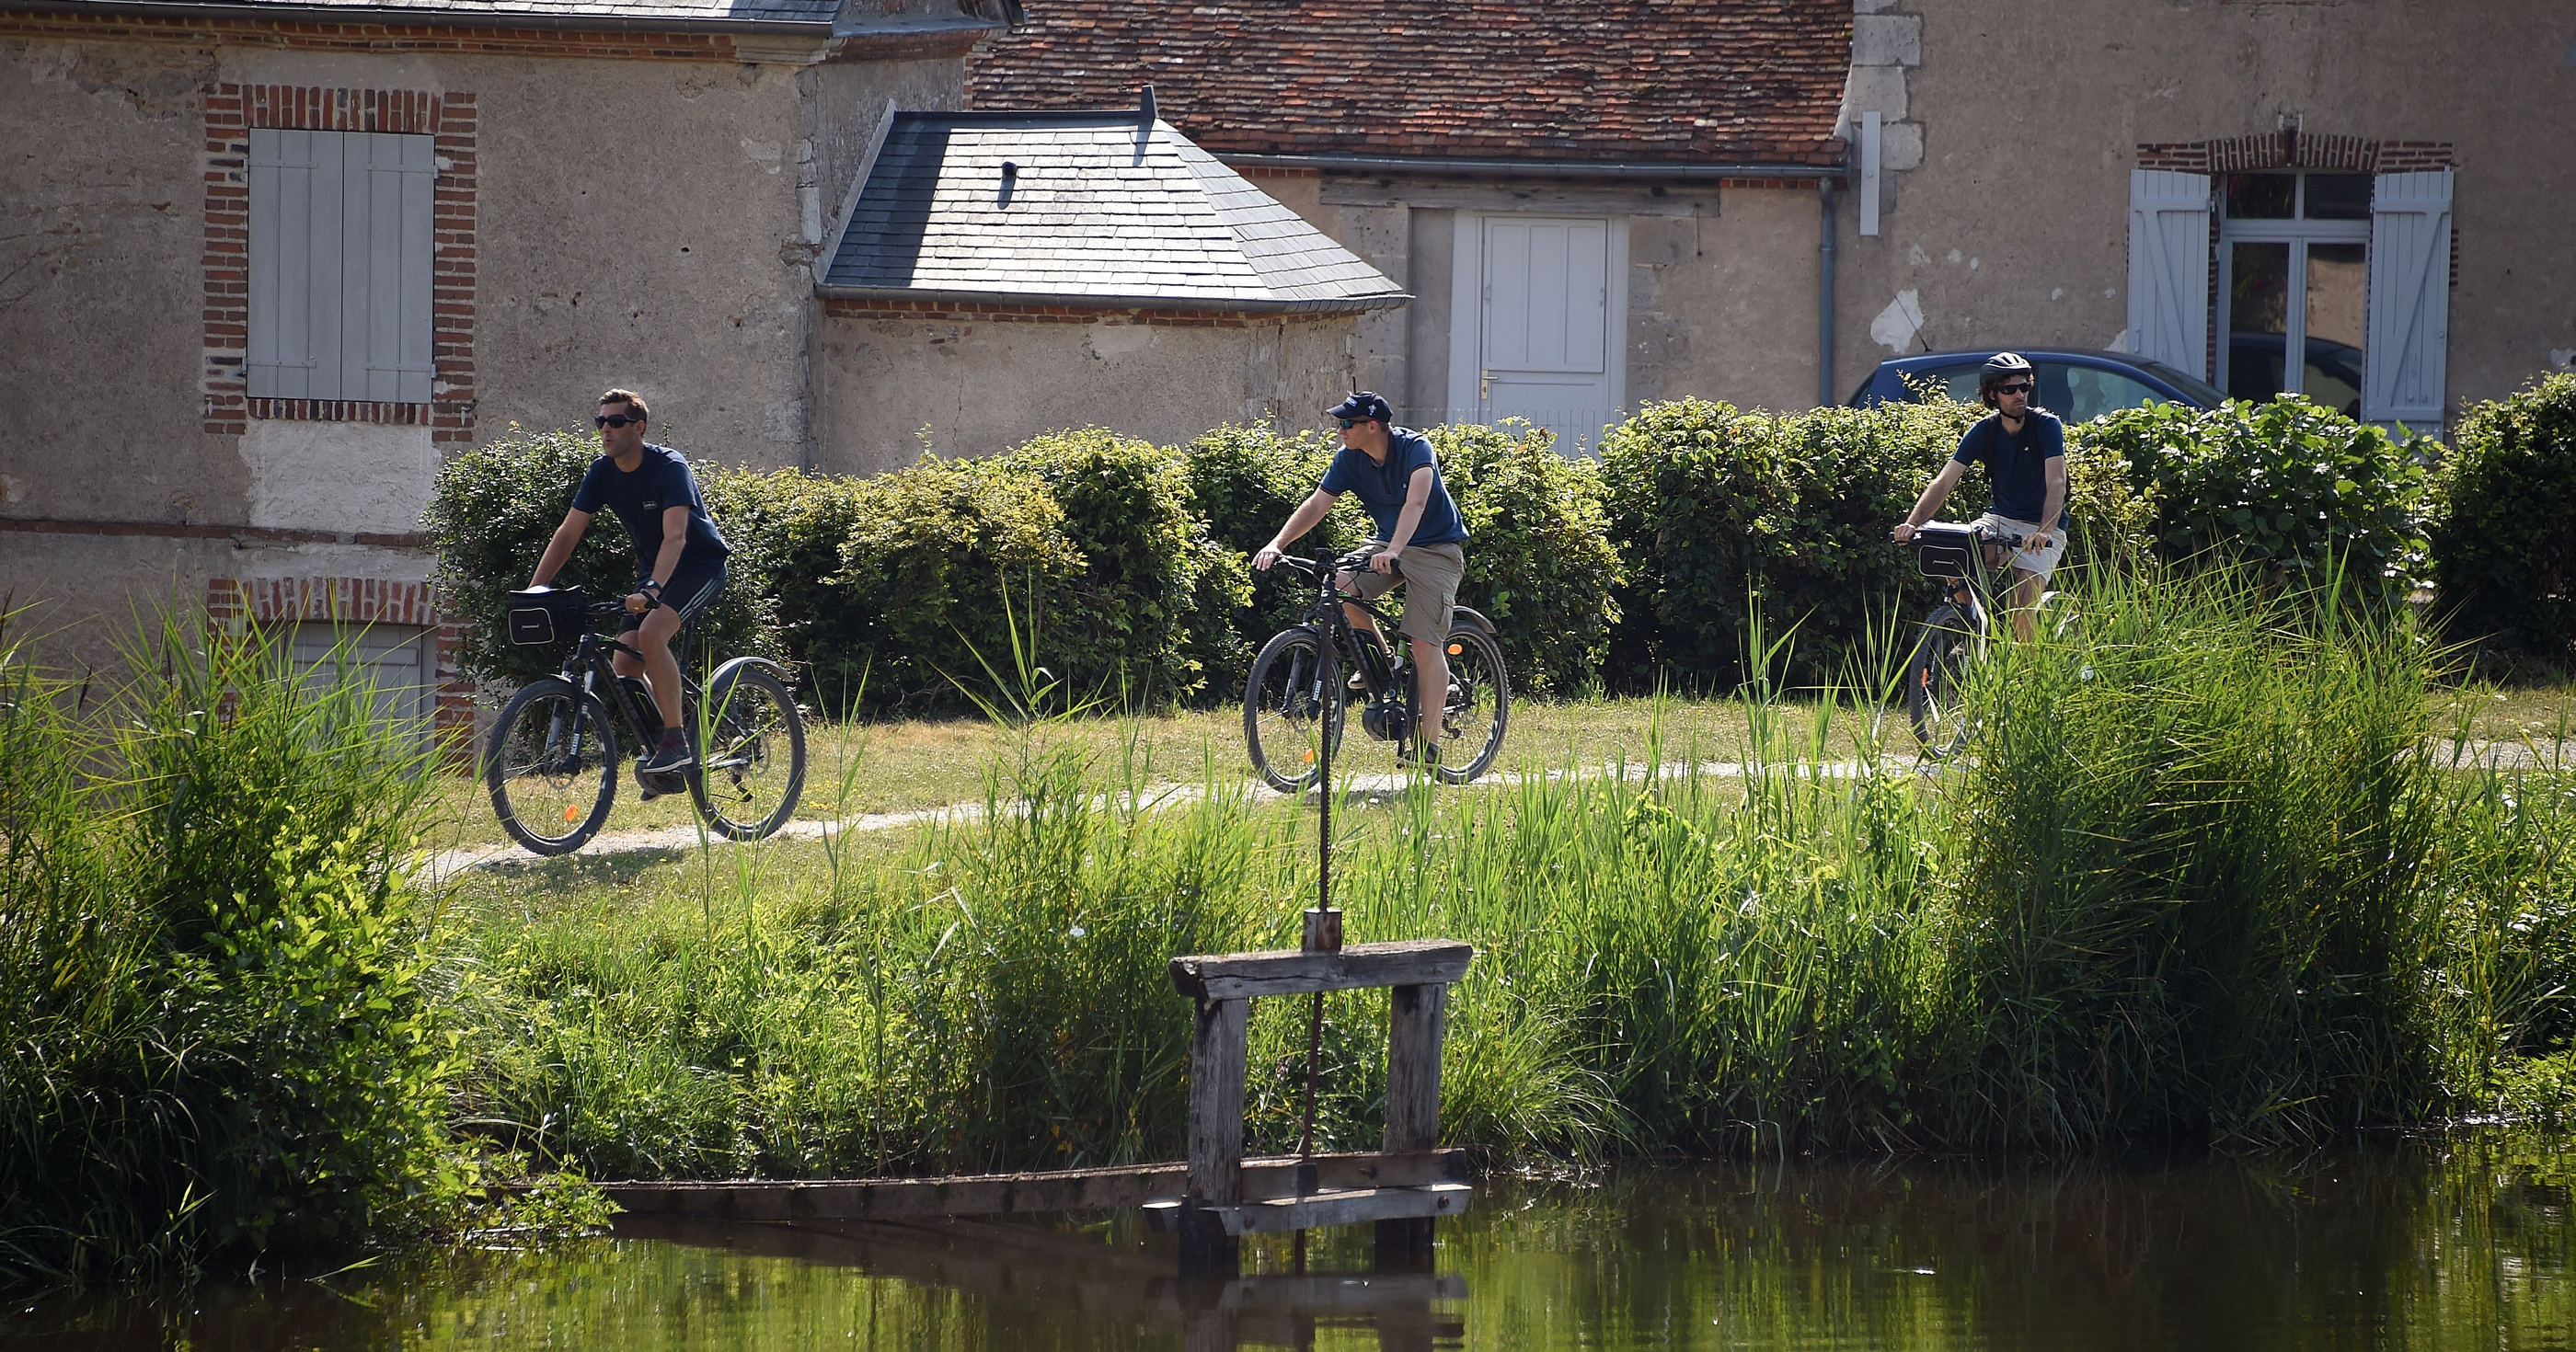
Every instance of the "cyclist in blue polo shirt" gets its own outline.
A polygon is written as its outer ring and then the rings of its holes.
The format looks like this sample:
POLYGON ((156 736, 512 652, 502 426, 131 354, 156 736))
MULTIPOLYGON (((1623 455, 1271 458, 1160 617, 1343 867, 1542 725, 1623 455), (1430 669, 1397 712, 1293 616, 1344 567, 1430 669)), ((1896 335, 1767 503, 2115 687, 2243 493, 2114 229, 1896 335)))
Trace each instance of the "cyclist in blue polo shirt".
MULTIPOLYGON (((1318 487, 1253 559, 1255 569, 1269 570, 1288 546, 1322 520, 1342 492, 1356 492, 1376 526, 1377 537, 1363 547, 1374 552, 1366 573, 1341 575, 1338 586, 1372 599, 1401 584, 1407 592, 1399 627, 1410 641, 1421 711, 1410 758, 1416 765, 1435 765, 1449 681, 1445 646, 1464 566, 1462 545, 1469 533, 1441 478, 1434 448, 1418 431, 1391 426, 1392 406, 1374 392, 1357 392, 1326 412, 1339 422, 1343 444, 1318 487)), ((1384 640, 1366 611, 1346 604, 1345 612, 1354 628, 1384 640)))
POLYGON ((2016 633, 2025 641, 2033 635, 2035 613, 2048 577, 2065 553, 2067 482, 2063 423, 2056 415, 2032 404, 2036 373, 2027 358, 2005 351, 1990 358, 1980 371, 1979 399, 1994 412, 1967 430, 1952 458, 1932 480, 1904 522, 1893 528, 1892 539, 1901 544, 1937 512, 1970 466, 1984 463, 1993 487, 1993 509, 1972 523, 1992 533, 2020 535, 2024 541, 2012 557, 2011 611, 2016 633))
POLYGON ((643 661, 619 651, 613 659, 619 676, 644 675, 664 723, 659 744, 637 763, 639 777, 684 769, 694 763, 694 754, 683 734, 682 680, 669 643, 684 623, 700 614, 722 590, 729 547, 710 516, 684 456, 644 440, 649 410, 640 394, 613 388, 600 396, 596 422, 604 454, 592 463, 534 572, 530 588, 545 586, 563 566, 603 506, 617 513, 633 541, 639 582, 626 598, 621 637, 632 634, 643 661))

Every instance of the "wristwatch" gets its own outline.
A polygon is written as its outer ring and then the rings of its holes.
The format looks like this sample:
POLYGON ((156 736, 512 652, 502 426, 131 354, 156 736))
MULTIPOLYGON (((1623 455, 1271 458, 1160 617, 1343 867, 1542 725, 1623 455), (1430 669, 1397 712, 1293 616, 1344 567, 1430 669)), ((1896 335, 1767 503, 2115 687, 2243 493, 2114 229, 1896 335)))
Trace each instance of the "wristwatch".
POLYGON ((657 600, 664 586, 660 581, 648 578, 640 586, 639 591, 657 600))

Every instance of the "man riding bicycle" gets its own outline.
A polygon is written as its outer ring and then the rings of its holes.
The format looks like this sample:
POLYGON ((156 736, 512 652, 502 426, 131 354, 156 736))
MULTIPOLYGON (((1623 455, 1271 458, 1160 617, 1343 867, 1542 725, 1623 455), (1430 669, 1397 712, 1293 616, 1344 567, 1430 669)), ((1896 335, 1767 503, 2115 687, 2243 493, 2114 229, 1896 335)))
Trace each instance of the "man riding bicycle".
POLYGON ((640 777, 683 770, 696 762, 683 732, 681 675, 669 643, 685 622, 701 613, 722 592, 729 546, 710 517, 686 459, 672 449, 644 442, 649 409, 640 394, 613 388, 600 396, 595 421, 604 454, 589 466, 564 519, 551 538, 529 586, 544 587, 566 563, 603 505, 614 511, 626 527, 634 547, 639 582, 626 600, 620 638, 632 635, 642 661, 620 650, 613 659, 618 676, 644 676, 663 721, 659 744, 635 766, 640 777))
MULTIPOLYGON (((1343 492, 1356 492, 1376 526, 1377 536, 1362 547, 1372 554, 1366 572, 1340 574, 1337 586, 1371 600, 1402 584, 1407 592, 1399 627, 1409 640, 1422 716, 1415 728, 1411 760, 1418 765, 1437 765, 1441 720, 1438 712, 1447 706, 1449 668, 1444 648, 1464 567, 1462 544, 1469 534, 1440 476, 1436 454, 1428 439, 1413 430, 1391 426, 1392 406, 1375 392, 1356 392, 1325 413, 1339 422, 1343 444, 1314 493, 1298 506, 1274 538, 1254 555, 1253 567, 1266 572, 1292 543, 1321 521, 1343 492)), ((1345 603, 1344 612, 1353 628, 1386 642, 1366 609, 1345 603)))
POLYGON ((2063 423, 2053 414, 2032 404, 2036 373, 2028 359, 2004 351, 1988 359, 1980 373, 1979 400, 1994 412, 1967 429, 1953 456, 1929 484, 1904 521, 1891 531, 1896 543, 1908 542, 1917 528, 1935 516, 1969 466, 1984 463, 1993 488, 1993 509, 1972 524, 1992 535, 2017 535, 2023 541, 2012 557, 2011 610, 2016 634, 2028 641, 2048 577, 2065 552, 2067 480, 2063 423))

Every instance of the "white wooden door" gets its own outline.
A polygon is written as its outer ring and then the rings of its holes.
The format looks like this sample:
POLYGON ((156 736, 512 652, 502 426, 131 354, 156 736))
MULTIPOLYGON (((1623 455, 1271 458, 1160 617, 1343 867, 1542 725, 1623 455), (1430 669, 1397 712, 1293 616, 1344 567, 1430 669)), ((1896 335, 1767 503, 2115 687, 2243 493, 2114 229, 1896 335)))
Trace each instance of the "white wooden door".
POLYGON ((2201 377, 2207 376, 2208 304, 2207 236, 2211 198, 2211 178, 2205 174, 2133 169, 2130 217, 2128 350, 2201 377))
POLYGON ((2378 175, 2373 193, 2368 292, 2368 349, 2362 417, 2373 422, 2410 424, 2438 429, 2446 414, 2447 305, 2453 183, 2451 169, 2378 175))
POLYGON ((1615 420, 1622 397, 1620 335, 1625 326, 1625 221, 1608 218, 1461 215, 1459 273, 1463 282, 1453 316, 1451 419, 1487 422, 1516 417, 1553 431, 1559 448, 1570 452, 1596 445, 1603 426, 1615 420))

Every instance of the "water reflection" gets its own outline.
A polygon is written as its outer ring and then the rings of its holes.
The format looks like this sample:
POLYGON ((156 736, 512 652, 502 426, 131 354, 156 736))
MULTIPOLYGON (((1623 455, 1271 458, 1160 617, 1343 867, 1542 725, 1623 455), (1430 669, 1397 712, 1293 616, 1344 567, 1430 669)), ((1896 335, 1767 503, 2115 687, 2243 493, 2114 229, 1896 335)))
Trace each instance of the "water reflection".
POLYGON ((283 1289, 208 1282, 179 1300, 100 1296, 22 1301, 0 1313, 0 1348, 712 1348, 1097 1349, 1268 1346, 1335 1348, 1692 1348, 2525 1349, 2576 1348, 2576 1235, 2567 1140, 2500 1135, 2293 1159, 2100 1163, 2071 1168, 1914 1162, 1627 1170, 1591 1185, 1496 1179, 1463 1222, 1444 1222, 1436 1273, 1371 1273, 1367 1230, 1319 1235, 1302 1275, 1284 1238, 1251 1245, 1240 1281, 1180 1282, 1168 1241, 1121 1217, 1047 1227, 977 1223, 833 1228, 624 1226, 617 1235, 534 1252, 458 1251, 283 1289))

